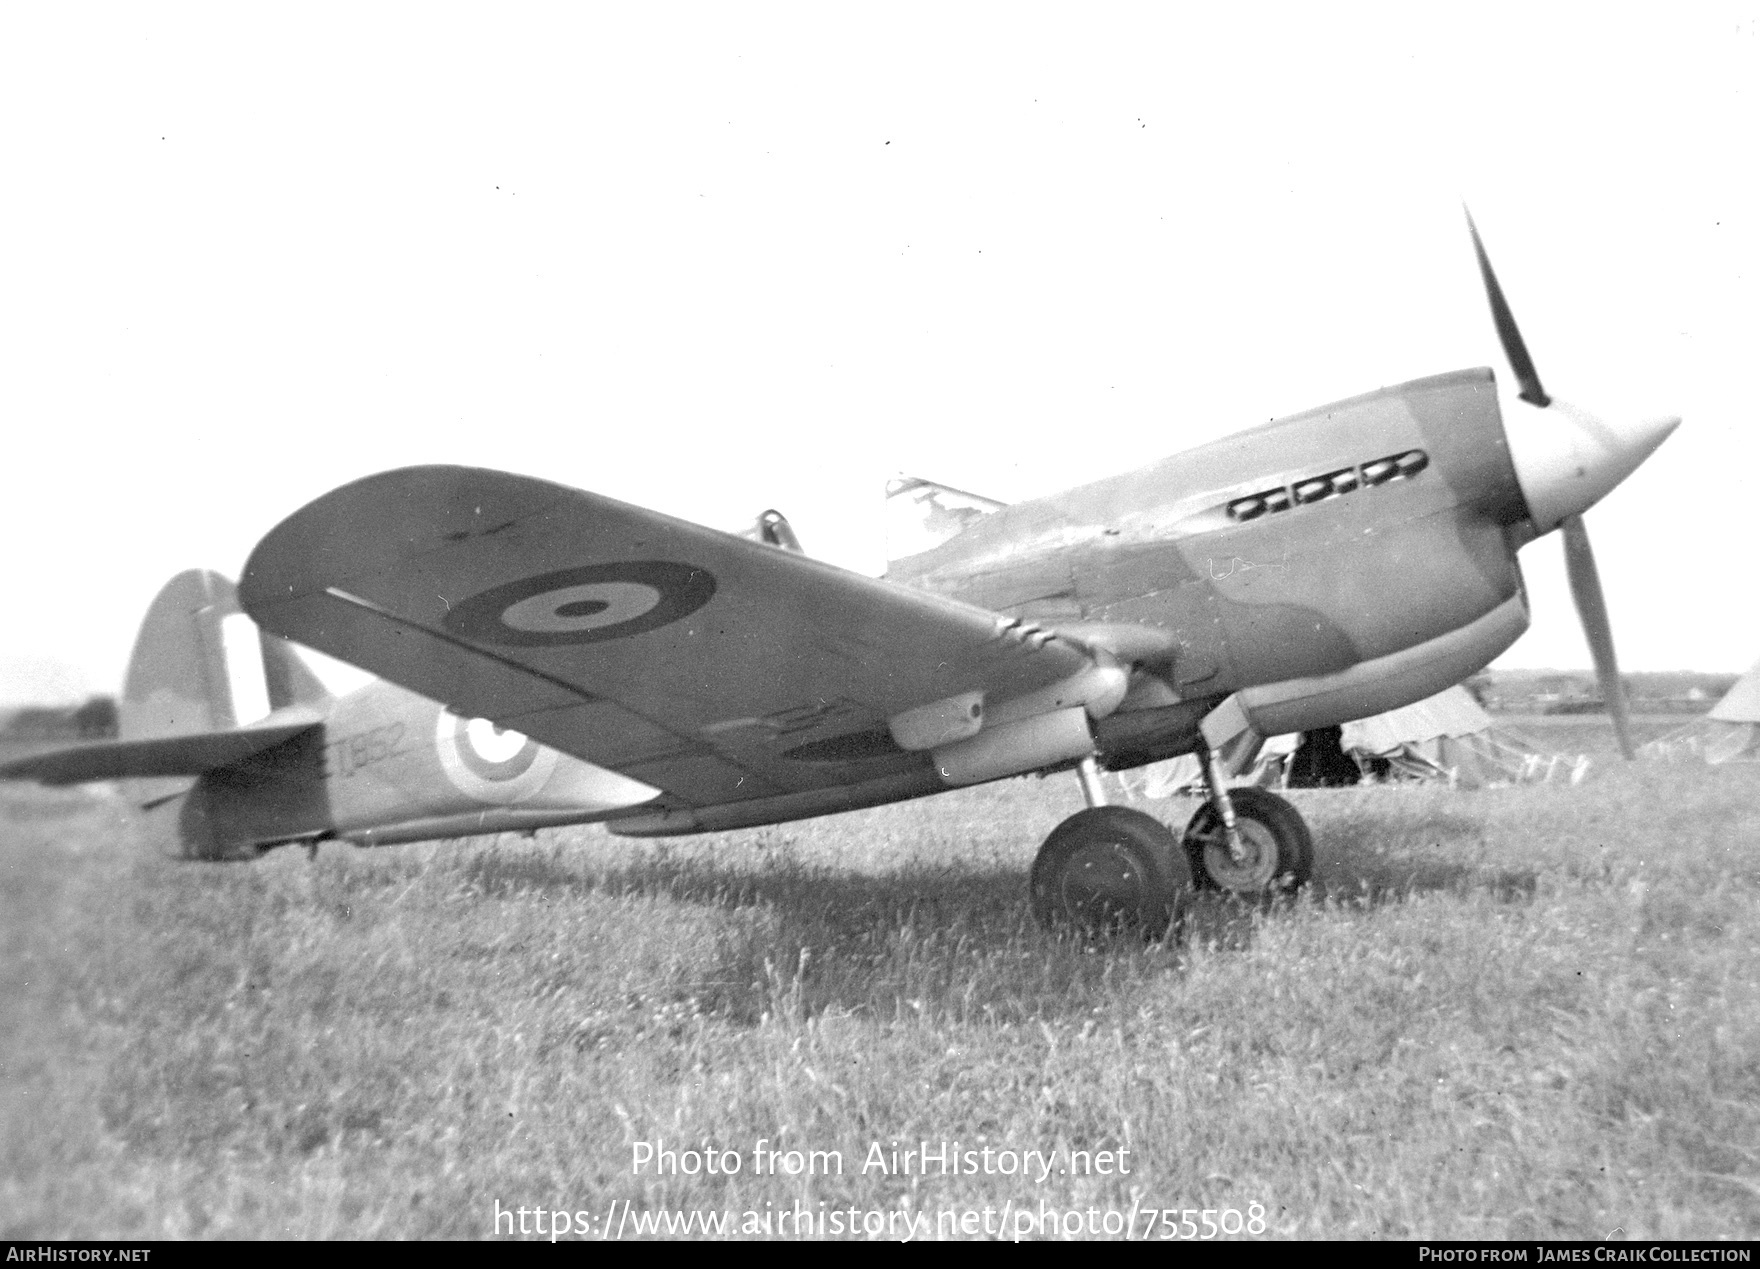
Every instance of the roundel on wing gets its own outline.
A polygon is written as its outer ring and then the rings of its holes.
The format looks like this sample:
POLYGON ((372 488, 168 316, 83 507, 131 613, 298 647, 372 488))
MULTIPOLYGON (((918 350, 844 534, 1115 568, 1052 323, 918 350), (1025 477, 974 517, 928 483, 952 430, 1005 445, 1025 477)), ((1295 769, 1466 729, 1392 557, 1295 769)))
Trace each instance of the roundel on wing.
POLYGON ((669 561, 631 561, 558 570, 494 587, 454 606, 442 623, 450 633, 476 642, 506 646, 552 646, 589 643, 641 634, 678 620, 701 608, 716 592, 715 578, 704 568, 669 561))
POLYGON ((486 719, 465 719, 444 710, 439 713, 436 726, 436 747, 443 771, 456 789, 479 801, 508 805, 527 799, 542 788, 556 766, 558 754, 518 732, 501 728, 486 719))

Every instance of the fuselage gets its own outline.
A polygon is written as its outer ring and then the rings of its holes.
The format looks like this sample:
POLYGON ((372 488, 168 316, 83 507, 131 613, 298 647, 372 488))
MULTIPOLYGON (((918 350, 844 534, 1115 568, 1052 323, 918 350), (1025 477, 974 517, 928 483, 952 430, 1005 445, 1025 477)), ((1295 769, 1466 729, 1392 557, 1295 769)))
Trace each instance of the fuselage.
MULTIPOLYGON (((1407 384, 1263 425, 1128 473, 998 511, 936 549, 894 564, 887 577, 1057 628, 1138 625, 1167 633, 1169 646, 1119 710, 1121 715, 1280 684, 1321 682, 1440 641, 1451 641, 1445 682, 1420 673, 1398 701, 1364 700, 1358 717, 1426 696, 1488 662, 1518 637, 1527 622, 1516 549, 1532 535, 1490 371, 1473 369, 1407 384), (1481 630, 1464 656, 1452 644, 1477 624, 1481 630)), ((1169 735, 1165 742, 1136 746, 1153 757, 1181 738, 1169 735)))
POLYGON ((336 701, 322 724, 288 742, 226 769, 205 774, 185 796, 167 804, 164 813, 180 816, 177 837, 194 856, 224 855, 231 846, 334 837, 369 845, 535 828, 597 819, 652 799, 659 790, 581 761, 481 719, 465 720, 431 700, 386 682, 373 682, 336 701))

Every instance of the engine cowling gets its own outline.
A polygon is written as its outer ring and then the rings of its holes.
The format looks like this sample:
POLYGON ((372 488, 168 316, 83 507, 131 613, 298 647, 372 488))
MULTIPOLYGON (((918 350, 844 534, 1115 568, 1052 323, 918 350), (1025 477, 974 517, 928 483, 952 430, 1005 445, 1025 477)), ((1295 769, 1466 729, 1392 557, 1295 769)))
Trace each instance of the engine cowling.
POLYGON ((1475 673, 1508 648, 1527 629, 1529 617, 1525 596, 1518 593, 1470 624, 1410 648, 1360 663, 1338 673, 1310 678, 1294 679, 1244 689, 1234 697, 1248 724, 1263 737, 1338 725, 1394 709, 1431 696, 1475 673))

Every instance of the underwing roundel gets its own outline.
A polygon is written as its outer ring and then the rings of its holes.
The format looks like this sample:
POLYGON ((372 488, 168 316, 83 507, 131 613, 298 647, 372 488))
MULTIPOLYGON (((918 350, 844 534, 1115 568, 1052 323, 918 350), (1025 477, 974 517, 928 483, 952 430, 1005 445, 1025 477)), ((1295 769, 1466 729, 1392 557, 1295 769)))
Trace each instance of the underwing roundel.
POLYGON ((491 588, 455 606, 443 621, 448 632, 470 641, 501 646, 541 647, 591 643, 636 635, 675 622, 701 608, 716 592, 715 578, 702 567, 667 561, 631 561, 578 567, 554 571, 491 588))

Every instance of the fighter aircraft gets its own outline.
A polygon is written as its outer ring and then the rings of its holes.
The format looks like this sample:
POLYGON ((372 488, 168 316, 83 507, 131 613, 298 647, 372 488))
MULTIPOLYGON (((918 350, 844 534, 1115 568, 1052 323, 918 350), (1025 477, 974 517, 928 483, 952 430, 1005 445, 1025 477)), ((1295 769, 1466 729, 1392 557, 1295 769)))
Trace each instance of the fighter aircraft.
POLYGON ((1089 803, 1047 836, 1030 871, 1030 904, 1055 928, 1166 930, 1195 886, 1256 895, 1303 883, 1312 865, 1310 834, 1293 805, 1259 789, 1228 789, 1214 753, 1248 727, 1265 736, 1332 726, 1422 699, 1482 668, 1528 626, 1518 549, 1562 528, 1574 595, 1623 746, 1629 744, 1609 624, 1581 516, 1660 445, 1679 419, 1606 423, 1546 394, 1470 217, 1468 230, 1519 399, 1502 405, 1491 369, 1456 370, 1321 407, 1059 494, 1009 506, 918 481, 894 487, 905 499, 937 498, 928 540, 876 579, 810 558, 774 511, 744 538, 532 477, 444 465, 375 474, 319 497, 272 529, 250 556, 237 594, 215 573, 180 574, 148 612, 124 688, 122 738, 11 762, 0 773, 55 783, 125 777, 157 836, 175 853, 198 859, 253 858, 274 845, 339 838, 366 845, 597 820, 631 837, 688 834, 803 819, 1030 773, 1074 771, 1089 803), (1206 798, 1181 835, 1142 811, 1105 803, 1098 773, 1193 752, 1208 771, 1206 798), (336 656, 383 679, 339 700, 325 694, 284 639, 336 656))

